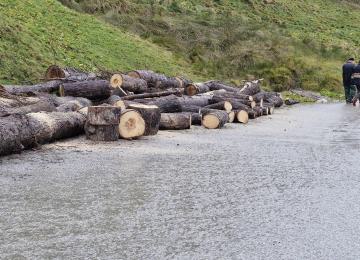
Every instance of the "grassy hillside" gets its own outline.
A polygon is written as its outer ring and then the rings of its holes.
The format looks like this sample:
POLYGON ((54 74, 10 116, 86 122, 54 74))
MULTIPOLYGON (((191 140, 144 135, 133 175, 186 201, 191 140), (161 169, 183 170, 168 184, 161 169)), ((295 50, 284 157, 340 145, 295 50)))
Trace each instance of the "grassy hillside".
POLYGON ((65 4, 79 11, 95 14, 103 20, 116 26, 134 33, 172 51, 177 56, 191 63, 193 71, 198 74, 235 82, 247 77, 264 77, 277 90, 283 90, 292 87, 300 87, 327 92, 341 90, 341 80, 340 65, 350 55, 359 55, 360 31, 356 23, 360 9, 357 0, 348 1, 336 0, 275 0, 273 4, 264 4, 264 0, 132 0, 106 0, 102 1, 90 0, 59 0, 65 4))
POLYGON ((88 70, 95 71, 99 69, 120 70, 127 70, 137 68, 147 68, 170 74, 191 74, 187 64, 181 58, 177 58, 168 51, 138 37, 124 32, 89 15, 76 12, 65 7, 57 1, 53 0, 1 0, 0 8, 0 83, 28 83, 37 81, 42 78, 46 67, 54 63, 62 65, 73 66, 88 70))

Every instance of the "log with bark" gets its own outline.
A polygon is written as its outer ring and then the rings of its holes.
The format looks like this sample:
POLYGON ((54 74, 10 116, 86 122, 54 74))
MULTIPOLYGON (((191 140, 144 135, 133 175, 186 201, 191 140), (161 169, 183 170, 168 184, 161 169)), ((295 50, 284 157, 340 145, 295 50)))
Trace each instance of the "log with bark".
POLYGON ((23 115, 31 113, 40 112, 44 111, 45 112, 52 112, 56 110, 56 109, 55 105, 47 100, 41 100, 37 102, 36 103, 18 107, 14 107, 8 108, 4 107, 0 107, 0 117, 3 117, 15 114, 21 114, 23 115))
POLYGON ((58 93, 60 85, 63 84, 63 80, 53 80, 47 82, 41 83, 34 85, 28 85, 24 86, 16 85, 4 85, 3 87, 7 92, 8 93, 14 95, 21 95, 32 96, 37 95, 35 94, 39 92, 52 93, 58 93))
POLYGON ((134 104, 129 104, 127 108, 132 109, 138 111, 141 115, 142 117, 145 122, 145 129, 144 136, 156 135, 159 129, 161 115, 159 107, 154 105, 134 104))
POLYGON ((234 111, 230 111, 229 113, 228 111, 228 116, 229 118, 228 123, 233 123, 235 119, 235 112, 234 111))
POLYGON ((210 109, 203 108, 201 111, 202 117, 202 124, 205 128, 212 129, 222 128, 229 120, 229 117, 227 112, 226 111, 210 109))
POLYGON ((127 109, 121 112, 119 127, 118 129, 121 138, 126 139, 131 139, 140 137, 144 135, 146 127, 145 122, 142 117, 140 113, 138 111, 131 109, 127 109))
POLYGON ((40 112, 38 113, 30 113, 25 115, 17 114, 0 118, 0 155, 5 155, 13 153, 18 153, 25 149, 29 149, 45 143, 78 135, 84 133, 84 125, 87 117, 81 113, 75 112, 62 113, 58 112, 40 112))
POLYGON ((233 108, 231 103, 228 101, 223 101, 209 105, 205 106, 205 108, 221 110, 223 110, 229 113, 230 112, 231 112, 233 108))
POLYGON ((60 91, 60 96, 65 96, 82 97, 86 98, 90 100, 101 100, 109 98, 111 95, 111 88, 108 81, 104 80, 94 80, 90 81, 85 81, 70 83, 65 83, 60 86, 59 93, 60 91))
POLYGON ((201 114, 197 113, 191 113, 191 125, 196 125, 201 126, 202 124, 202 118, 201 114))
POLYGON ((174 89, 172 90, 159 92, 149 93, 140 94, 127 96, 126 97, 122 97, 123 100, 132 100, 149 98, 164 97, 168 96, 175 95, 181 96, 181 89, 174 89))
POLYGON ((199 113, 201 109, 201 107, 200 106, 188 105, 181 105, 181 108, 182 106, 181 112, 199 113))
POLYGON ((247 111, 243 110, 236 110, 234 111, 235 113, 235 118, 234 122, 243 123, 243 124, 247 124, 249 120, 249 113, 247 111))
POLYGON ((146 92, 148 89, 147 82, 144 80, 138 78, 134 78, 127 75, 119 74, 115 74, 111 77, 110 81, 110 85, 115 89, 120 88, 125 91, 129 91, 134 93, 136 94, 140 94, 146 92))
POLYGON ((111 96, 107 99, 102 102, 102 103, 106 103, 111 105, 114 106, 119 107, 123 110, 127 109, 126 108, 125 102, 118 96, 114 95, 111 96))
POLYGON ((45 80, 49 81, 50 80, 58 79, 70 81, 77 81, 94 80, 97 78, 96 74, 92 73, 86 73, 77 69, 73 68, 62 68, 56 65, 50 65, 45 74, 45 80))
POLYGON ((225 96, 214 95, 208 102, 212 104, 221 102, 226 101, 230 102, 233 107, 233 109, 238 109, 239 104, 243 104, 252 108, 256 106, 256 102, 255 101, 251 101, 242 99, 233 98, 223 97, 225 96))
POLYGON ((142 79, 146 81, 148 85, 148 87, 152 87, 155 88, 157 84, 157 82, 167 80, 167 77, 165 75, 156 73, 154 71, 148 70, 135 70, 127 73, 127 75, 131 77, 136 78, 142 79))
POLYGON ((260 85, 260 81, 258 80, 250 82, 246 82, 244 86, 240 91, 241 94, 250 95, 248 96, 253 96, 260 92, 261 90, 260 85))
POLYGON ((225 84, 218 81, 206 81, 208 82, 198 83, 192 83, 188 84, 185 88, 185 94, 191 96, 198 94, 205 93, 211 91, 224 90, 227 92, 235 93, 240 91, 240 89, 235 87, 229 86, 225 84))
POLYGON ((155 83, 155 88, 162 89, 180 88, 183 88, 183 82, 180 78, 174 77, 175 78, 169 77, 165 77, 167 78, 162 78, 155 83))
POLYGON ((160 130, 179 130, 190 129, 192 120, 191 117, 191 113, 162 113, 161 115, 160 126, 160 130))

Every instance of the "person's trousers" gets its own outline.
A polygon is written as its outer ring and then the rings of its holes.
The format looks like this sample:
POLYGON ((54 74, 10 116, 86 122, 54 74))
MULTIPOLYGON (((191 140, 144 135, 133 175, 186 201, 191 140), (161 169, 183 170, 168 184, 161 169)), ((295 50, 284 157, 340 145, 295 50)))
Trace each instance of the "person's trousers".
POLYGON ((360 86, 355 88, 355 86, 351 84, 346 84, 348 85, 344 85, 345 94, 345 98, 346 102, 351 103, 353 99, 356 94, 356 88, 359 92, 360 86))

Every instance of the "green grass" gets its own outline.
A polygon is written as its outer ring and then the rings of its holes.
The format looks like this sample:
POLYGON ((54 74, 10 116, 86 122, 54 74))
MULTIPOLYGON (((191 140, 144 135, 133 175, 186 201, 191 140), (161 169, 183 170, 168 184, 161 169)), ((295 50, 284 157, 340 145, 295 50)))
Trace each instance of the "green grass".
POLYGON ((335 0, 276 0, 274 4, 264 4, 264 0, 174 0, 170 1, 140 0, 107 0, 103 1, 89 0, 59 0, 74 9, 93 14, 103 20, 168 49, 191 64, 191 69, 196 74, 236 83, 245 78, 263 77, 267 85, 278 91, 286 90, 292 87, 298 87, 319 91, 325 89, 330 93, 342 91, 340 69, 343 62, 349 55, 359 55, 360 31, 356 22, 360 10, 356 0, 349 1, 335 0))
POLYGON ((50 64, 56 64, 77 67, 85 70, 94 71, 101 69, 120 71, 142 68, 151 69, 171 75, 192 75, 187 62, 168 51, 136 36, 122 31, 90 15, 78 13, 67 8, 57 1, 53 0, 2 0, 0 6, 0 83, 30 83, 38 81, 42 78, 45 70, 50 64))

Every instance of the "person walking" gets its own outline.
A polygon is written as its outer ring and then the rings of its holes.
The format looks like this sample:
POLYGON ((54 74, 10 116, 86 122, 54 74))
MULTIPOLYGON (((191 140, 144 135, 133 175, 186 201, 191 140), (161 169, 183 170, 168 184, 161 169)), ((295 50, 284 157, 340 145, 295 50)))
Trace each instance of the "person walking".
POLYGON ((357 101, 360 97, 360 60, 359 63, 353 68, 353 72, 351 78, 351 85, 355 85, 356 87, 357 92, 355 96, 353 98, 352 102, 355 107, 357 101))
POLYGON ((355 59, 353 58, 351 58, 347 60, 347 61, 343 66, 342 68, 343 72, 343 84, 344 86, 346 103, 349 104, 351 103, 353 98, 354 94, 352 90, 353 89, 352 82, 352 76, 354 72, 355 64, 355 59))

